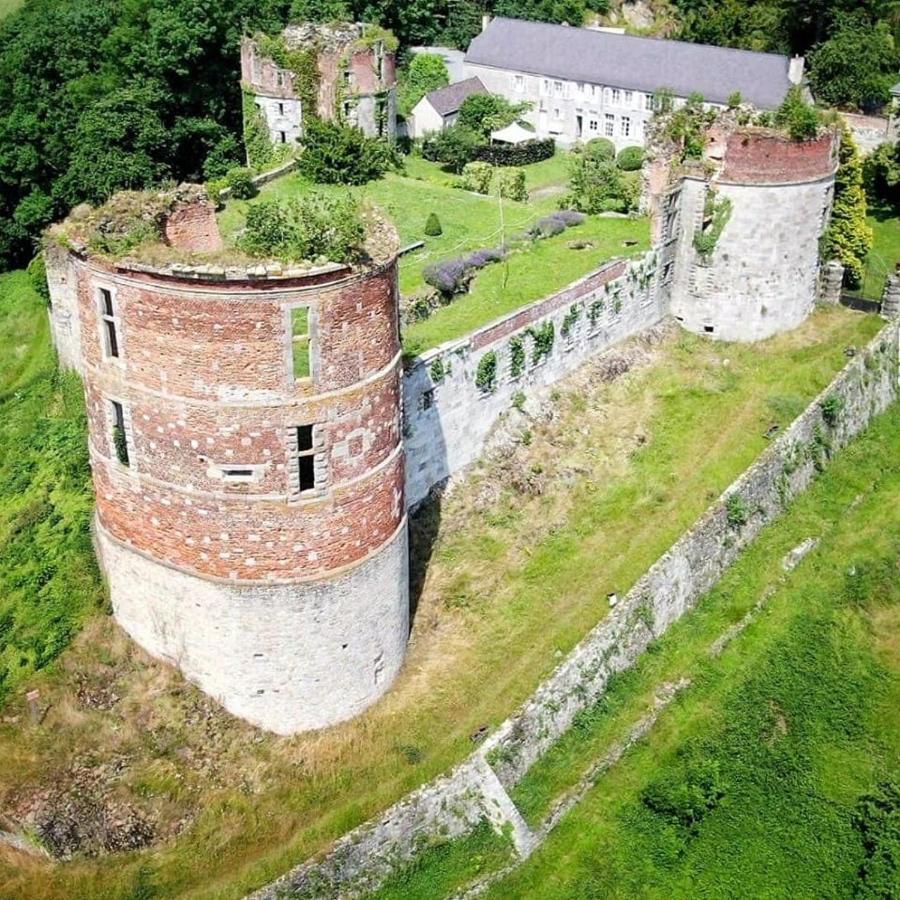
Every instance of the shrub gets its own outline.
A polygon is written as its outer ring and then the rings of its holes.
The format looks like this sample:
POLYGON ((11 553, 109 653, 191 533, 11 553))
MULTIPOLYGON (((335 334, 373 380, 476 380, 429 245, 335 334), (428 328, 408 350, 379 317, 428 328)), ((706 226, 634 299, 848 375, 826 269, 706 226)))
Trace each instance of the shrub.
POLYGON ((695 233, 693 240, 694 247, 701 256, 707 256, 713 251, 731 215, 732 207, 731 199, 725 197, 718 199, 714 190, 710 189, 707 194, 704 205, 704 220, 702 229, 695 233))
POLYGON ((667 113, 664 129, 664 135, 679 148, 681 160, 702 158, 706 144, 706 129, 714 120, 717 114, 712 110, 705 109, 703 96, 698 93, 693 93, 687 99, 684 105, 674 111, 667 113))
POLYGON ((845 279, 852 288, 858 286, 862 280, 864 261, 872 245, 873 233, 866 221, 867 207, 863 181, 862 168, 855 142, 847 128, 842 136, 839 158, 839 167, 836 174, 834 200, 830 222, 822 243, 823 258, 828 259, 838 258, 845 267, 845 279))
POLYGON ((442 235, 442 225, 436 213, 430 212, 426 221, 424 229, 424 235, 432 237, 442 235))
POLYGON ((632 175, 625 175, 613 161, 595 159, 586 154, 578 154, 573 157, 570 168, 570 192, 564 200, 565 204, 585 213, 595 213, 607 211, 628 212, 636 208, 639 197, 639 186, 632 175))
POLYGON ((520 168, 510 168, 499 171, 499 190, 501 197, 515 201, 524 202, 528 200, 528 193, 526 187, 526 178, 524 170, 520 168))
POLYGON ((734 91, 727 97, 727 105, 729 109, 735 109, 741 106, 743 99, 740 91, 734 91))
POLYGON ((582 152, 585 158, 600 161, 613 161, 616 157, 616 153, 615 144, 607 138, 600 137, 589 140, 585 145, 582 152))
POLYGON ((644 154, 643 148, 636 146, 629 146, 620 151, 616 159, 616 164, 619 169, 625 171, 637 171, 643 166, 644 154))
POLYGON ((444 295, 448 297, 461 292, 466 289, 472 276, 472 271, 463 259, 451 259, 426 265, 423 270, 423 277, 426 282, 444 295))
POLYGON ((473 191, 482 194, 488 194, 490 191, 491 183, 493 179, 494 169, 489 163, 483 162, 470 162, 465 165, 463 169, 460 185, 463 189, 473 191))
POLYGON ((900 142, 893 144, 886 143, 879 146, 863 160, 863 178, 867 197, 871 201, 883 201, 900 208, 900 142))
POLYGON ((834 427, 845 405, 844 398, 837 394, 831 394, 823 400, 820 405, 823 419, 829 426, 834 427))
POLYGON ((786 129, 792 139, 798 141, 810 140, 816 137, 821 120, 820 115, 816 109, 805 102, 800 85, 796 85, 791 88, 775 114, 775 123, 779 126, 786 129))
POLYGON ((351 262, 359 256, 366 235, 357 202, 350 195, 335 196, 313 193, 285 201, 272 200, 254 204, 248 211, 244 233, 238 242, 242 250, 254 256, 272 256, 287 260, 314 260, 322 256, 334 262, 351 262))
POLYGON ((527 165, 551 158, 555 152, 555 141, 551 138, 526 141, 519 144, 482 144, 474 148, 472 158, 488 162, 493 165, 502 167, 527 165))
POLYGON ((565 209, 558 211, 540 219, 529 228, 526 233, 530 238, 535 239, 554 236, 561 233, 567 228, 582 223, 586 218, 584 214, 573 210, 565 209))
POLYGON ((748 520, 749 515, 744 501, 740 494, 732 493, 727 497, 725 505, 726 507, 727 523, 730 528, 737 529, 745 525, 748 520))
POLYGON ((548 320, 539 326, 532 326, 528 328, 527 333, 532 339, 533 343, 532 352, 532 360, 533 364, 537 364, 552 351, 555 339, 555 328, 552 320, 548 320))
POLYGON ((46 266, 43 253, 38 253, 31 261, 27 268, 27 273, 31 284, 36 293, 41 297, 49 304, 50 300, 50 295, 46 272, 46 266))
POLYGON ((442 163, 449 170, 455 172, 461 172, 466 163, 476 158, 476 149, 484 143, 484 139, 480 135, 465 127, 457 124, 445 129, 423 143, 422 154, 425 159, 442 163))
POLYGON ((484 392, 492 392, 496 389, 497 373, 497 356, 495 351, 489 351, 482 356, 477 365, 475 382, 477 387, 484 392))
POLYGON ((253 181, 253 173, 249 168, 237 167, 229 170, 225 177, 225 186, 231 189, 231 196, 236 199, 249 199, 257 195, 258 190, 253 181))
POLYGON ((523 337, 519 336, 515 336, 510 339, 510 377, 514 379, 518 378, 524 373, 526 365, 526 356, 523 337))
POLYGON ((304 147, 298 166, 299 171, 307 178, 317 183, 360 185, 381 177, 388 168, 396 164, 393 150, 387 143, 364 135, 359 129, 311 118, 306 124, 303 143, 304 147))
POLYGON ((689 761, 682 773, 665 776, 647 785, 641 793, 641 803, 655 814, 691 832, 695 831, 706 814, 716 807, 725 793, 725 784, 716 759, 689 761))

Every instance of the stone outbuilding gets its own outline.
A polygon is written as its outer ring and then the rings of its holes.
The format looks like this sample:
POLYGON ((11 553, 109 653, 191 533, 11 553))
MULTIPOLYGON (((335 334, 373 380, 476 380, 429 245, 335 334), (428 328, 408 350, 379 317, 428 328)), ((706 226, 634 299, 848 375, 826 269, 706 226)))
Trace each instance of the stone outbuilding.
POLYGON ((488 92, 479 78, 472 77, 429 92, 415 105, 407 120, 408 135, 412 138, 421 138, 450 126, 456 122, 460 108, 468 97, 488 92))

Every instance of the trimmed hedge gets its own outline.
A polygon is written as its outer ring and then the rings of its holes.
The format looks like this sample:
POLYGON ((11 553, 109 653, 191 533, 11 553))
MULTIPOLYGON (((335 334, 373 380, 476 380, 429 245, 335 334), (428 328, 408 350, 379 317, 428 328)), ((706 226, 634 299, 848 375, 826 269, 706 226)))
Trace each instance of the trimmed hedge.
POLYGON ((625 171, 636 171, 642 168, 644 157, 644 153, 643 148, 636 146, 627 146, 620 151, 616 159, 616 163, 619 169, 625 171))
POLYGON ((475 151, 474 159, 491 163, 496 166, 521 166, 539 162, 552 157, 555 152, 555 141, 551 138, 526 141, 518 145, 502 144, 490 144, 477 147, 475 151))

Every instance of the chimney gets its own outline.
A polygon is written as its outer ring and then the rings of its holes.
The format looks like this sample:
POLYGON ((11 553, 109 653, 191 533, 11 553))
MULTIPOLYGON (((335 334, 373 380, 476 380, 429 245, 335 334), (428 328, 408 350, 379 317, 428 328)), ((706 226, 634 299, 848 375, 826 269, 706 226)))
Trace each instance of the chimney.
POLYGON ((172 201, 164 222, 164 237, 167 244, 178 249, 197 252, 210 252, 222 249, 222 241, 217 222, 215 206, 209 199, 205 189, 201 186, 184 184, 172 191, 172 201))
POLYGON ((805 61, 803 56, 795 56, 790 59, 788 75, 790 82, 795 85, 801 84, 803 79, 805 61))
POLYGON ((481 31, 484 32, 488 27, 492 20, 492 16, 486 13, 482 15, 482 20, 481 31))

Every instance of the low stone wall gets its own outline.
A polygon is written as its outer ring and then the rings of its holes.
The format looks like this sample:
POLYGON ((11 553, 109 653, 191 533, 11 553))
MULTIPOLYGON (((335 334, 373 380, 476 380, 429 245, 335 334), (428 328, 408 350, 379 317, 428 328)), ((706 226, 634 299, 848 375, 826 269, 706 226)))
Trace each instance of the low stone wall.
POLYGON ((413 506, 426 497, 430 490, 477 459, 495 422, 517 396, 551 385, 605 349, 659 322, 668 311, 658 288, 657 255, 652 251, 635 260, 615 260, 550 296, 495 321, 457 341, 447 343, 418 357, 405 373, 403 391, 407 505, 413 506), (479 364, 488 353, 494 355, 496 374, 489 388, 478 383, 479 364), (535 336, 540 329, 553 330, 545 353, 539 350, 541 339, 535 336))
POLYGON ((577 713, 599 699, 612 673, 631 667, 650 643, 696 604, 767 524, 779 516, 791 498, 804 490, 833 454, 866 428, 871 419, 897 399, 899 322, 893 321, 859 353, 790 426, 637 583, 601 623, 597 625, 515 715, 502 724, 475 753, 449 773, 411 793, 375 821, 366 822, 340 840, 323 859, 307 862, 252 896, 260 900, 290 897, 356 896, 377 886, 391 871, 431 843, 459 837, 485 817, 499 827, 511 825, 514 844, 521 855, 528 852, 528 829, 506 793, 571 725, 577 713))

